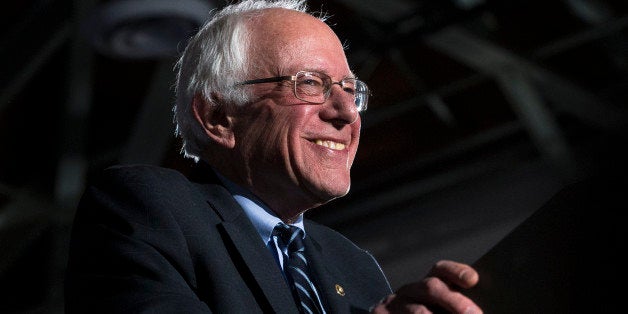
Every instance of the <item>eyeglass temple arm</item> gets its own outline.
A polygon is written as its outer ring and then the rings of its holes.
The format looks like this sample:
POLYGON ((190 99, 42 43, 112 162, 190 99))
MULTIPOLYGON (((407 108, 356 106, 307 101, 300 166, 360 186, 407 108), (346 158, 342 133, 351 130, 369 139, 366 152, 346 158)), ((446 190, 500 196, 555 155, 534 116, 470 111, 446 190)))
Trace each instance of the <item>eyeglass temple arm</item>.
POLYGON ((278 77, 267 78, 259 79, 249 80, 238 83, 237 85, 246 85, 262 83, 277 82, 278 82, 286 80, 294 80, 296 76, 280 76, 278 77))

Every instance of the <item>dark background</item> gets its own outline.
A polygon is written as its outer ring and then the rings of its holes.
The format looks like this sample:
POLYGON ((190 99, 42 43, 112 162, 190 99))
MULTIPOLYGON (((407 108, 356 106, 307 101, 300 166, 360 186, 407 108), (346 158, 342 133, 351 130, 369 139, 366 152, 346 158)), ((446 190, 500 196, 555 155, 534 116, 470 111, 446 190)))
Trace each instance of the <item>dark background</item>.
MULTIPOLYGON (((368 111, 364 113, 361 145, 353 169, 353 183, 350 195, 308 213, 309 217, 337 229, 376 256, 394 287, 423 276, 434 261, 444 258, 473 263, 565 185, 594 177, 604 183, 625 175, 628 84, 628 2, 621 0, 421 0, 310 0, 310 8, 332 13, 329 22, 348 48, 347 54, 355 73, 374 90, 368 111)), ((150 163, 187 171, 191 162, 179 156, 180 144, 173 136, 171 109, 173 103, 174 61, 184 42, 211 8, 224 6, 225 1, 141 0, 81 1, 58 0, 10 1, 0 4, 0 268, 0 313, 62 313, 62 281, 69 233, 76 203, 92 174, 114 163, 150 163)), ((591 205, 580 209, 595 217, 596 226, 615 225, 617 217, 591 205)), ((570 230, 571 234, 586 235, 586 222, 573 227, 563 226, 544 223, 545 229, 570 230)), ((534 259, 534 255, 511 256, 502 265, 534 259)), ((544 244, 531 240, 520 244, 538 248, 544 244)), ((560 247, 544 258, 562 257, 560 247)), ((625 193, 625 187, 613 185, 617 194, 625 193)), ((560 214, 569 216, 569 206, 560 214)))

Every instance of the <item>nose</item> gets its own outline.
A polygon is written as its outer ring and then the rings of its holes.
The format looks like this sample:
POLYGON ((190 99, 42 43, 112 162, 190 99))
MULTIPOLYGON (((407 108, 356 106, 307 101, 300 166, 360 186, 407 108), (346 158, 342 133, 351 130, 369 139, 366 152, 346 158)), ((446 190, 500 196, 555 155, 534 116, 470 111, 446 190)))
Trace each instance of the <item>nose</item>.
POLYGON ((359 117, 359 113, 355 104, 355 96, 343 90, 340 84, 332 84, 330 95, 323 107, 325 107, 321 111, 321 119, 331 121, 335 124, 351 124, 357 121, 359 117))

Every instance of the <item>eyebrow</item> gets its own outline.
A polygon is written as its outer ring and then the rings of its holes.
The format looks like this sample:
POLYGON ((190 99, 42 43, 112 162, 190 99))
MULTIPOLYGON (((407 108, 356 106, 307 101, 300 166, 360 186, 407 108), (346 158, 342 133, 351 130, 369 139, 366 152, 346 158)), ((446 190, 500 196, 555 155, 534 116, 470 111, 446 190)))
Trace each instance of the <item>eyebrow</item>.
MULTIPOLYGON (((320 68, 305 68, 301 70, 299 70, 296 72, 301 71, 316 72, 324 74, 330 77, 332 77, 329 72, 324 69, 320 68)), ((357 76, 352 72, 354 71, 349 71, 351 72, 347 75, 342 77, 340 80, 349 79, 349 78, 353 79, 357 79, 357 76)))

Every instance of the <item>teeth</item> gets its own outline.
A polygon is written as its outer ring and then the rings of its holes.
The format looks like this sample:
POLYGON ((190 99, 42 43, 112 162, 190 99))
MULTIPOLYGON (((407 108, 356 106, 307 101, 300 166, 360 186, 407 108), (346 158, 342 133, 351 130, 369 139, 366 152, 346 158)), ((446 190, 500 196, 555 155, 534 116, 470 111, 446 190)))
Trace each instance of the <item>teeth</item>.
POLYGON ((345 149, 345 144, 335 142, 327 140, 327 141, 320 140, 316 140, 315 143, 315 144, 319 145, 335 150, 341 150, 345 149))

